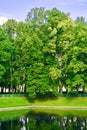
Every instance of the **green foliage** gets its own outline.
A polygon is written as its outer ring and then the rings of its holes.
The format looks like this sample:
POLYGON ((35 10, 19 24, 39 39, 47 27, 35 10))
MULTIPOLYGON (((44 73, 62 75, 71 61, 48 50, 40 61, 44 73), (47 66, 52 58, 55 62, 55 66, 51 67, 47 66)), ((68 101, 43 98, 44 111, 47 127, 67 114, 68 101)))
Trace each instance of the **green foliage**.
POLYGON ((87 51, 87 26, 83 17, 77 19, 75 22, 69 18, 68 17, 67 15, 54 8, 51 10, 46 10, 43 8, 34 8, 36 9, 31 9, 26 18, 25 22, 17 22, 14 20, 9 20, 4 24, 2 28, 0 28, 0 84, 3 89, 3 86, 10 88, 11 92, 17 91, 18 92, 20 90, 16 90, 21 86, 25 86, 25 90, 23 90, 28 92, 30 98, 34 98, 38 96, 38 95, 42 95, 42 96, 47 94, 50 93, 55 96, 58 95, 59 92, 62 93, 62 88, 65 87, 67 91, 72 92, 75 90, 77 91, 81 88, 84 90, 82 91, 86 90, 87 86, 87 51))
POLYGON ((4 66, 0 65, 0 83, 3 79, 3 76, 5 72, 5 70, 4 66))
POLYGON ((11 53, 12 46, 8 36, 6 32, 3 28, 0 28, 0 83, 1 87, 4 86, 6 86, 7 87, 9 83, 8 84, 9 81, 8 80, 10 76, 9 74, 10 68, 9 70, 10 65, 11 53))

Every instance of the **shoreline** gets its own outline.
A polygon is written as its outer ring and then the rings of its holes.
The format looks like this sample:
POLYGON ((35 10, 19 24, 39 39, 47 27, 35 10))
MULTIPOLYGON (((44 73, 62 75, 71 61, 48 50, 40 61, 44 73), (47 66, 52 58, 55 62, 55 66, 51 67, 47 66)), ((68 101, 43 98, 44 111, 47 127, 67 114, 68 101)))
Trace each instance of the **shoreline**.
POLYGON ((65 110, 87 110, 87 107, 81 106, 83 107, 79 106, 21 106, 19 107, 12 107, 4 108, 0 108, 0 111, 8 111, 19 110, 32 109, 52 109, 65 110))

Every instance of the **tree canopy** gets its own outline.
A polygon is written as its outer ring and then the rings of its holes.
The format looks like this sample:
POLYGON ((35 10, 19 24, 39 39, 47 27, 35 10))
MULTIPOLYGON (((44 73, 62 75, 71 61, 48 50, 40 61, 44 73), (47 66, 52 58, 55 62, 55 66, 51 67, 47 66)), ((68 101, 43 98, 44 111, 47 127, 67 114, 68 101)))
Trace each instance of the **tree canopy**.
POLYGON ((12 93, 27 92, 29 96, 29 97, 34 98, 40 95, 44 96, 46 94, 50 94, 56 96, 59 94, 57 93, 62 93, 64 87, 67 92, 71 92, 75 91, 77 92, 81 89, 83 90, 81 91, 86 91, 87 87, 87 51, 87 25, 84 18, 83 17, 79 17, 74 21, 66 14, 62 12, 55 8, 51 10, 46 10, 43 8, 36 8, 30 10, 27 15, 25 22, 18 22, 13 19, 8 20, 4 25, 0 27, 0 80, 1 92, 5 92, 4 88, 5 89, 12 93))

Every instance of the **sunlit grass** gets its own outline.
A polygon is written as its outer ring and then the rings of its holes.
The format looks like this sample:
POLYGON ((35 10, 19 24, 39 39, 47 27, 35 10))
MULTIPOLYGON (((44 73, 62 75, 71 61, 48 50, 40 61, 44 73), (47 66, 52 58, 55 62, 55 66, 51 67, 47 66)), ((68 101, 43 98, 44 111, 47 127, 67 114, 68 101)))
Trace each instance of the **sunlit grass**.
POLYGON ((0 114, 0 121, 3 121, 16 119, 20 117, 20 116, 24 116, 39 115, 53 115, 62 117, 65 116, 72 116, 76 117, 74 116, 81 117, 87 117, 87 111, 85 110, 80 111, 82 110, 71 110, 73 111, 69 110, 65 110, 51 109, 30 109, 28 110, 23 110, 9 111, 1 111, 0 114))
POLYGON ((74 116, 83 117, 87 117, 87 110, 65 110, 51 109, 35 109, 31 111, 33 112, 31 113, 38 115, 38 114, 42 114, 46 115, 47 114, 61 116, 74 116))
POLYGON ((35 102, 31 104, 34 105, 35 105, 38 106, 36 105, 43 106, 87 106, 87 97, 72 97, 68 98, 64 97, 58 97, 60 98, 50 99, 38 99, 34 101, 35 102))
POLYGON ((14 119, 15 119, 21 116, 24 116, 28 114, 29 110, 17 110, 15 111, 1 111, 0 114, 0 121, 4 121, 5 119, 5 121, 11 119, 9 120, 14 119))
POLYGON ((25 106, 31 105, 31 104, 26 97, 0 97, 0 108, 2 108, 6 107, 4 108, 8 107, 12 107, 25 106))
POLYGON ((25 97, 0 97, 0 108, 8 107, 12 107, 25 106, 86 106, 87 108, 87 97, 69 97, 71 98, 63 97, 53 98, 49 99, 49 98, 44 99, 40 99, 30 100, 25 97))

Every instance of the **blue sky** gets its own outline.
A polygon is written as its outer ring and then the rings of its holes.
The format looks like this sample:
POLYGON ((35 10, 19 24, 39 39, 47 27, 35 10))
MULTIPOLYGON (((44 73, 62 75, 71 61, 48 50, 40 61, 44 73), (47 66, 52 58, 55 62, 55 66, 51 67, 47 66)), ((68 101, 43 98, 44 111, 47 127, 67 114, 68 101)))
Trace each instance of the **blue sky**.
POLYGON ((28 12, 30 11, 30 9, 37 7, 45 7, 45 9, 51 9, 55 7, 60 10, 66 13, 70 13, 70 17, 73 19, 74 19, 78 16, 83 16, 87 21, 87 0, 0 0, 0 16, 9 18, 9 19, 13 18, 18 20, 20 21, 24 21, 28 12))

